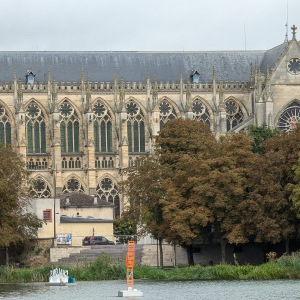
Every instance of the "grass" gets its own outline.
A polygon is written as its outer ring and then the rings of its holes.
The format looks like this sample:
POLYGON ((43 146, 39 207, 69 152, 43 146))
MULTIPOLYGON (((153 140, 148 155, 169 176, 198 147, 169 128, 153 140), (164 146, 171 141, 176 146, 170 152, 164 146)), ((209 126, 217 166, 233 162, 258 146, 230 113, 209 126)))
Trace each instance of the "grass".
MULTIPOLYGON (((221 264, 213 266, 196 266, 168 269, 158 269, 148 266, 137 265, 134 269, 134 278, 160 281, 165 280, 173 281, 184 280, 261 280, 284 279, 300 279, 300 253, 295 253, 290 256, 283 256, 280 258, 258 266, 246 265, 233 265, 221 264)), ((112 261, 110 257, 106 254, 102 254, 93 262, 88 262, 75 266, 65 266, 57 265, 56 267, 69 270, 69 275, 78 281, 109 280, 126 279, 126 269, 123 263, 116 261, 112 261)), ((0 267, 0 283, 48 282, 50 272, 55 266, 48 266, 30 268, 0 267)))

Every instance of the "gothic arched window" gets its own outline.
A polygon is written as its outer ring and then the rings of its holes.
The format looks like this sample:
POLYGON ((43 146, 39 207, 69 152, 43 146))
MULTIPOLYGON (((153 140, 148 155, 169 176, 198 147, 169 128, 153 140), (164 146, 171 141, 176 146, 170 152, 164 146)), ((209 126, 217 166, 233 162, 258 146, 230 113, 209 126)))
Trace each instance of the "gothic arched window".
POLYGON ((72 178, 67 181, 67 182, 63 187, 62 191, 63 193, 78 192, 84 192, 84 189, 82 184, 75 178, 72 178))
POLYGON ((287 132, 292 130, 296 128, 298 123, 300 122, 300 106, 299 102, 294 101, 289 105, 287 107, 281 114, 278 120, 277 124, 277 128, 280 130, 287 131, 287 132))
POLYGON ((227 117, 227 131, 231 130, 232 129, 239 124, 244 120, 244 116, 242 112, 241 108, 237 102, 232 99, 229 99, 229 100, 225 102, 225 106, 227 117))
POLYGON ((46 153, 46 128, 44 115, 43 113, 36 103, 32 101, 26 108, 26 125, 27 147, 27 153, 46 153))
POLYGON ((96 190, 97 194, 100 199, 101 200, 112 203, 115 205, 115 217, 119 217, 120 215, 120 199, 117 185, 109 178, 104 178, 97 186, 96 190))
POLYGON ((192 107, 193 116, 193 120, 200 121, 208 124, 209 126, 210 122, 210 118, 208 110, 201 100, 198 99, 193 102, 192 107))
POLYGON ((61 148, 61 152, 64 153, 68 153, 79 152, 79 124, 78 115, 74 108, 73 107, 69 102, 65 100, 61 105, 60 108, 60 128, 61 148))
POLYGON ((94 104, 93 108, 94 118, 94 134, 95 148, 95 152, 111 152, 113 151, 112 142, 112 123, 111 116, 106 107, 99 101, 94 104))
POLYGON ((127 124, 128 144, 129 152, 145 152, 145 126, 144 115, 142 111, 136 103, 132 101, 131 101, 126 104, 127 113, 127 124))
POLYGON ((173 119, 177 118, 177 116, 174 108, 167 100, 163 100, 160 104, 159 106, 160 114, 160 129, 161 131, 163 127, 166 122, 173 119))
POLYGON ((9 122, 9 118, 6 110, 4 106, 0 104, 0 143, 5 145, 7 144, 11 144, 11 123, 9 122))
POLYGON ((45 181, 40 177, 38 177, 37 180, 35 180, 31 186, 30 190, 29 195, 31 198, 50 198, 51 196, 51 192, 49 187, 45 181))

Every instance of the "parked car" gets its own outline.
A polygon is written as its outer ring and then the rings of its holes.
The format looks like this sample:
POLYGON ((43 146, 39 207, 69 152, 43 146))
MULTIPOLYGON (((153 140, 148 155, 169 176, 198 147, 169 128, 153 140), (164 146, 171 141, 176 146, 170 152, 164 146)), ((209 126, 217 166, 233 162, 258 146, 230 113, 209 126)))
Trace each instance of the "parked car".
POLYGON ((108 240, 106 237, 102 236, 87 236, 83 239, 82 244, 83 246, 92 245, 115 245, 115 242, 108 240))

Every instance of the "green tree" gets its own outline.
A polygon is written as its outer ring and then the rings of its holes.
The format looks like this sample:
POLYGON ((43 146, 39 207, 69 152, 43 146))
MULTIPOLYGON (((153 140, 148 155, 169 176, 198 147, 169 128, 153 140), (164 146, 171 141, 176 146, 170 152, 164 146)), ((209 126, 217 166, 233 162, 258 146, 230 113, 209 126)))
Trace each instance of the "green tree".
POLYGON ((265 149, 263 145, 264 141, 265 141, 275 135, 279 134, 279 131, 268 128, 266 125, 263 125, 258 127, 254 126, 250 126, 249 131, 249 135, 253 142, 253 152, 256 153, 262 154, 265 153, 265 149))
POLYGON ((127 179, 122 183, 121 187, 127 198, 128 202, 124 210, 123 217, 129 222, 135 224, 137 230, 136 232, 139 237, 149 233, 156 239, 159 241, 160 257, 160 266, 163 267, 163 255, 162 242, 166 235, 167 227, 163 221, 161 200, 162 200, 164 196, 161 185, 163 177, 162 168, 158 161, 155 157, 151 157, 139 160, 134 168, 129 168, 126 173, 127 179))
POLYGON ((29 200, 27 197, 26 182, 27 184, 27 176, 24 163, 20 157, 10 148, 0 144, 0 225, 0 247, 7 247, 12 244, 23 243, 37 237, 37 229, 42 226, 42 222, 33 214, 27 211, 29 200))
POLYGON ((123 217, 120 218, 115 220, 114 223, 114 236, 116 237, 117 241, 117 243, 128 243, 128 241, 135 240, 136 230, 136 225, 131 222, 123 217))

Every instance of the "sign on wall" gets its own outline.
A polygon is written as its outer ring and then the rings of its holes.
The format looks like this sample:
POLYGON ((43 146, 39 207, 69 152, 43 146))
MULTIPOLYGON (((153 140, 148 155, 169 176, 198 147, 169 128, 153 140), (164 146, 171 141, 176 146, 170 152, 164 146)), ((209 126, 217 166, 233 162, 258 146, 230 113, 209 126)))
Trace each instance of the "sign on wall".
POLYGON ((64 245, 71 245, 72 243, 72 234, 57 234, 57 244, 64 245))

